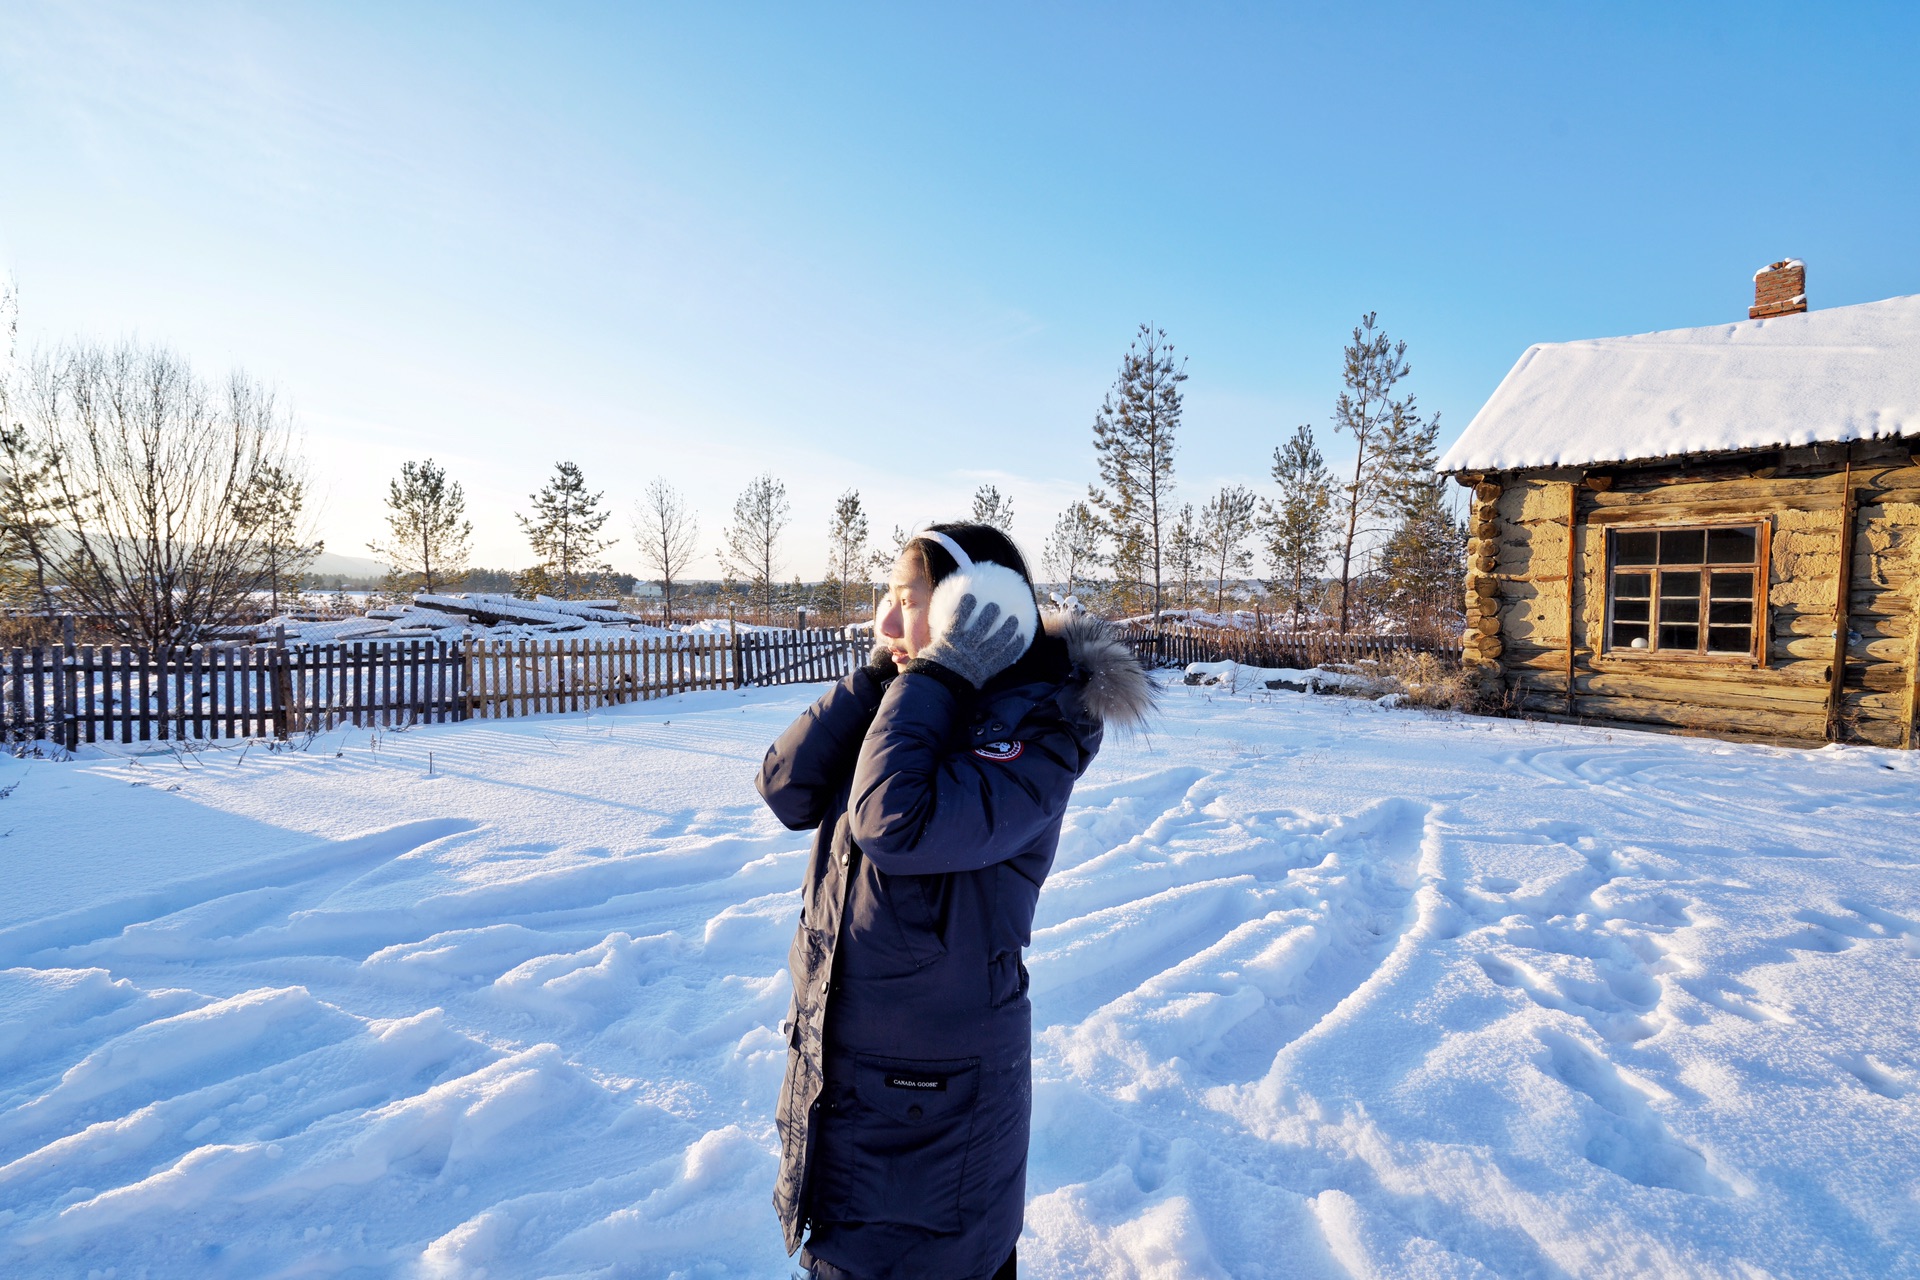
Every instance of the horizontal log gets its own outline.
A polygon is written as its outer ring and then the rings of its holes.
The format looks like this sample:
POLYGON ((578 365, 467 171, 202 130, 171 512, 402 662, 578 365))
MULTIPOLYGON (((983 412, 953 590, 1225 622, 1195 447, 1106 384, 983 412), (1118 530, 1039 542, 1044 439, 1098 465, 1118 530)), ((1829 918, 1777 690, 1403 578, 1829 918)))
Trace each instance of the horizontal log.
MULTIPOLYGON (((1776 636, 1831 636, 1834 624, 1831 611, 1810 609, 1801 611, 1775 606, 1771 611, 1771 631, 1776 636)), ((1908 612, 1890 613, 1861 610, 1849 612, 1849 628, 1866 638, 1906 638, 1910 636, 1916 619, 1908 612)))
POLYGON ((1906 748, 1904 724, 1894 719, 1877 719, 1864 721, 1850 720, 1843 717, 1844 734, 1842 740, 1853 743, 1891 748, 1906 748))
POLYGON ((1772 709, 1705 707, 1693 703, 1642 699, 1621 696, 1575 695, 1574 710, 1578 716, 1649 723, 1709 731, 1727 731, 1816 740, 1824 736, 1825 720, 1824 706, 1805 713, 1772 709))
MULTIPOLYGON (((1685 478, 1679 477, 1647 483, 1625 476, 1619 476, 1610 490, 1593 494, 1589 500, 1596 509, 1653 505, 1676 505, 1727 500, 1788 501, 1815 491, 1805 477, 1781 478, 1729 471, 1710 477, 1685 478)), ((1838 473, 1829 484, 1838 493, 1838 473)))
POLYGON ((1624 698, 1640 701, 1685 703, 1696 706, 1751 710, 1767 710, 1798 714, 1823 713, 1827 692, 1824 688, 1787 684, 1769 686, 1702 679, 1684 679, 1608 672, 1583 675, 1576 679, 1576 694, 1599 697, 1624 698))
POLYGON ((1737 661, 1693 661, 1623 656, 1612 652, 1589 658, 1586 663, 1597 671, 1693 681, 1700 680, 1717 681, 1733 685, 1771 687, 1788 685, 1825 690, 1828 678, 1826 661, 1776 660, 1763 667, 1737 661))
POLYGON ((1592 527, 1627 523, 1663 524, 1730 523, 1751 519, 1756 522, 1770 516, 1788 512, 1812 515, 1837 511, 1841 504, 1840 495, 1799 492, 1788 498, 1728 498, 1704 499, 1685 503, 1647 501, 1632 505, 1607 506, 1585 514, 1581 522, 1592 527))
POLYGON ((1527 671, 1536 671, 1564 673, 1566 665, 1566 651, 1564 647, 1528 646, 1524 654, 1516 644, 1508 647, 1503 666, 1517 675, 1527 671))
MULTIPOLYGON (((1783 716, 1777 713, 1728 710, 1716 712, 1689 711, 1679 704, 1652 704, 1642 707, 1629 700, 1575 697, 1573 721, 1584 723, 1609 723, 1674 733, 1815 745, 1824 739, 1825 716, 1783 716)), ((1565 695, 1516 691, 1511 695, 1519 708, 1554 720, 1567 721, 1565 695)))
POLYGON ((1912 680, 1905 661, 1883 662, 1853 660, 1851 655, 1847 664, 1846 685, 1848 689, 1869 692, 1904 693, 1912 680))
MULTIPOLYGON (((1863 635, 1860 640, 1848 643, 1848 658, 1853 661, 1871 659, 1898 664, 1904 662, 1907 643, 1905 637, 1869 640, 1863 635)), ((1772 652, 1776 655, 1784 653, 1800 659, 1827 661, 1833 656, 1834 637, 1830 634, 1802 636, 1783 641, 1775 639, 1772 652)))
POLYGON ((1871 715, 1881 717, 1904 718, 1908 695, 1906 685, 1888 690, 1867 690, 1849 689, 1843 695, 1843 706, 1858 707, 1871 715))

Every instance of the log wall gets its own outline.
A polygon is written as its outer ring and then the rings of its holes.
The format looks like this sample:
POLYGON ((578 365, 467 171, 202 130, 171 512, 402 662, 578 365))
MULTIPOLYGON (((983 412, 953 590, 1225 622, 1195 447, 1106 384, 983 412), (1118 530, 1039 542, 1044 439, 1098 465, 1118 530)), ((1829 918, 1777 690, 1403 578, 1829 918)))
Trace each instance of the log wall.
POLYGON ((1880 441, 1634 467, 1537 470, 1462 478, 1472 484, 1464 653, 1486 690, 1531 713, 1649 724, 1691 731, 1913 747, 1920 686, 1920 445, 1880 441), (1752 519, 1768 531, 1764 660, 1664 659, 1604 652, 1606 527, 1618 523, 1688 523, 1752 519), (1843 544, 1850 559, 1841 679, 1833 681, 1843 544), (1848 485, 1855 491, 1852 528, 1842 532, 1848 485))

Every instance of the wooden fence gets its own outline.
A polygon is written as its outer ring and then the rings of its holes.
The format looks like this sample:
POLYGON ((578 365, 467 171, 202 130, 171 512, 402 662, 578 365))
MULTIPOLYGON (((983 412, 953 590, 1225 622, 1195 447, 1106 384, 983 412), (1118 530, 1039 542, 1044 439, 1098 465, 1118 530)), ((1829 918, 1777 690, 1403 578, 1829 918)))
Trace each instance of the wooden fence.
POLYGON ((869 642, 828 630, 659 637, 448 642, 428 640, 285 646, 209 646, 159 653, 138 647, 70 646, 16 649, 0 654, 0 731, 10 743, 49 739, 71 749, 84 742, 279 737, 346 724, 372 727, 579 711, 695 690, 773 685, 837 679, 865 660, 869 642))
POLYGON ((1140 662, 1150 667, 1183 666, 1197 662, 1233 661, 1256 667, 1310 669, 1325 663, 1349 663, 1364 660, 1383 660, 1397 652, 1430 652, 1457 659, 1459 651, 1405 636, 1239 630, 1226 628, 1175 625, 1158 627, 1130 626, 1122 629, 1121 635, 1140 662))

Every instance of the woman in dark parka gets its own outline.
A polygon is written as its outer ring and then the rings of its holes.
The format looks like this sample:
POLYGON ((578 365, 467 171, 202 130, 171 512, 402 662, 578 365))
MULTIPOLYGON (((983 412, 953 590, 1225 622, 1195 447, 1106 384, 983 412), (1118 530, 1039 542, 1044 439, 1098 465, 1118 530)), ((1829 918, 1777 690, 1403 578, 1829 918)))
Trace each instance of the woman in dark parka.
POLYGON ((758 788, 775 815, 791 829, 816 828, 790 964, 793 986, 787 1070, 776 1118, 784 1152, 775 1197, 790 1253, 807 1236, 802 1262, 817 1280, 985 1280, 1014 1276, 1013 1250, 1022 1225, 1031 1100, 1029 983, 1021 958, 1072 788, 1099 749, 1105 723, 1137 724, 1151 706, 1151 684, 1123 645, 1096 620, 1055 615, 1040 626, 1024 561, 1008 539, 991 525, 944 524, 915 535, 894 566, 869 665, 834 686, 782 733, 764 760, 758 788))

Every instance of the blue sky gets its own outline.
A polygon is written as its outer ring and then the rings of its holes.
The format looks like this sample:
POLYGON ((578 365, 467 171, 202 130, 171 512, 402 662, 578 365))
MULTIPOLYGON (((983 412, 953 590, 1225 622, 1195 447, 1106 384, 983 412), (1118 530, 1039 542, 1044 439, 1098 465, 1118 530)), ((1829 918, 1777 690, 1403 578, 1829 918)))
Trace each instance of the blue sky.
MULTIPOLYGON (((817 575, 832 497, 857 486, 881 528, 958 514, 982 479, 1012 491, 1020 539, 1036 554, 1052 517, 1094 477, 1089 422, 1138 323, 1162 326, 1191 363, 1179 483, 1195 503, 1230 481, 1264 487, 1270 450, 1297 422, 1315 423, 1330 457, 1346 452, 1327 428, 1345 335, 1366 310, 1409 345, 1413 388, 1454 437, 1528 343, 1744 319, 1753 269, 1784 255, 1805 258, 1816 308, 1920 291, 1920 112, 1913 91, 1920 25, 1914 6, 1628 5, 1323 6, 990 4, 937 6, 56 5, 0 0, 0 265, 17 279, 28 340, 133 334, 179 346, 210 374, 236 364, 280 388, 303 424, 331 550, 354 553, 379 532, 380 495, 403 458, 434 456, 467 485, 481 564, 526 563, 513 513, 557 458, 576 460, 622 513, 655 474, 690 493, 712 546, 745 479, 769 469, 788 482, 794 509, 787 570, 817 575)), ((625 532, 614 561, 637 570, 625 532)))

